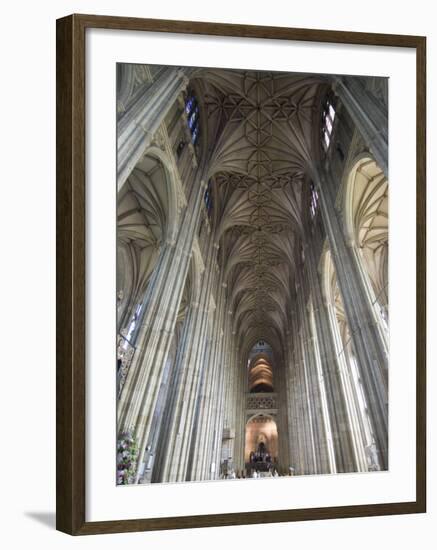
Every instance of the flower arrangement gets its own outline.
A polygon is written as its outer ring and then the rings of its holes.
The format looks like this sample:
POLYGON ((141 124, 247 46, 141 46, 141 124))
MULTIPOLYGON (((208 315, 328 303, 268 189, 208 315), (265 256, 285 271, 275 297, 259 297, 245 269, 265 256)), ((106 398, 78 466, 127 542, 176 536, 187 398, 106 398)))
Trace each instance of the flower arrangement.
POLYGON ((136 471, 138 456, 138 446, 135 438, 131 431, 121 434, 121 435, 117 443, 117 485, 126 485, 133 482, 136 471))

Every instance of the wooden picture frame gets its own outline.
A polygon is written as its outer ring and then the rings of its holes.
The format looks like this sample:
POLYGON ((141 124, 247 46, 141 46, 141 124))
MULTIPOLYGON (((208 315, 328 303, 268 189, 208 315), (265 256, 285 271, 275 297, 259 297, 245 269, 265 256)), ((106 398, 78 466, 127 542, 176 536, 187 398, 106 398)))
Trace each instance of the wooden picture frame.
POLYGON ((57 530, 76 535, 280 522, 426 512, 426 229, 426 38, 418 36, 411 36, 195 22, 142 19, 79 14, 57 20, 57 201, 57 490, 57 530), (86 522, 86 499, 85 442, 86 416, 85 381, 85 269, 86 245, 85 222, 86 191, 85 184, 85 33, 89 28, 234 37, 408 48, 416 51, 417 121, 416 147, 417 245, 417 281, 416 436, 416 499, 410 502, 250 512, 108 521, 86 522))

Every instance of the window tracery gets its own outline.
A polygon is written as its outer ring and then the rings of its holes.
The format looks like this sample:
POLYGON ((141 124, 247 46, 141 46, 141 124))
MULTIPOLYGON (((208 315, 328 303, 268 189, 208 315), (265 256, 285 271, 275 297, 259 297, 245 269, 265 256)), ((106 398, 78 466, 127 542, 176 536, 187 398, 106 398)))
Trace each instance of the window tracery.
POLYGON ((332 140, 332 136, 334 127, 334 123, 336 112, 334 98, 331 93, 326 99, 323 107, 322 114, 322 144, 324 148, 325 152, 327 152, 330 146, 332 140))
POLYGON ((199 106, 196 98, 193 92, 190 92, 187 97, 185 103, 185 112, 187 119, 187 125, 191 135, 191 140, 194 146, 196 144, 199 136, 199 106))
POLYGON ((212 186, 212 182, 213 181, 209 180, 204 196, 204 202, 208 216, 211 216, 213 205, 212 186))
POLYGON ((314 218, 316 214, 318 209, 319 199, 319 195, 317 190, 313 182, 311 182, 310 187, 310 210, 311 218, 314 218))

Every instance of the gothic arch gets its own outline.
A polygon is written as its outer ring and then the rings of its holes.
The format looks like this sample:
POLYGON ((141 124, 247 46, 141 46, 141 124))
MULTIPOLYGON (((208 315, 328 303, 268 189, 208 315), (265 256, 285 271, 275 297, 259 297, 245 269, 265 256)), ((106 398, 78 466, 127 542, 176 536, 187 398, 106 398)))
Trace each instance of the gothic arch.
POLYGON ((246 463, 249 462, 251 452, 256 450, 257 446, 262 440, 266 447, 267 452, 271 455, 272 460, 278 458, 279 451, 278 438, 278 425, 277 420, 274 416, 267 414, 260 414, 258 413, 247 419, 245 426, 245 445, 244 458, 246 463))
MULTIPOLYGON (((171 242, 174 238, 178 229, 177 202, 177 187, 171 171, 171 165, 167 160, 166 156, 159 148, 150 148, 129 176, 119 193, 118 219, 117 224, 118 238, 121 248, 130 249, 131 266, 130 273, 133 278, 132 291, 134 299, 139 299, 144 293, 157 262, 164 243, 171 242)), ((123 265, 119 267, 121 274, 126 269, 123 265)))
POLYGON ((167 192, 167 213, 165 235, 166 242, 174 242, 179 229, 180 219, 180 215, 183 205, 182 191, 180 182, 178 181, 177 168, 170 159, 166 151, 157 146, 153 145, 147 149, 146 156, 157 159, 161 164, 163 170, 164 182, 167 192))
POLYGON ((348 238, 351 244, 353 253, 378 318, 386 331, 388 314, 388 181, 383 171, 378 165, 375 160, 367 155, 361 155, 352 163, 352 167, 347 175, 344 196, 345 227, 348 238))
POLYGON ((258 412, 253 414, 246 419, 246 424, 258 417, 261 416, 268 418, 272 420, 276 423, 277 423, 277 420, 276 415, 263 412, 264 413, 260 413, 258 412))

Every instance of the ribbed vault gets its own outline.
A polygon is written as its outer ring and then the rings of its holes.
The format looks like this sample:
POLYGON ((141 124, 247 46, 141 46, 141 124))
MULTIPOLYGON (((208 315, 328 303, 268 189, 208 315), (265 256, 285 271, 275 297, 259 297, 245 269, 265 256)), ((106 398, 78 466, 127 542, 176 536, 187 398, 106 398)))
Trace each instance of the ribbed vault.
POLYGON ((154 157, 145 156, 133 171, 119 193, 118 200, 117 218, 119 247, 123 246, 130 251, 134 259, 133 264, 135 269, 133 274, 134 284, 140 294, 145 287, 147 281, 155 266, 159 253, 159 248, 164 238, 168 221, 168 211, 169 207, 168 186, 166 180, 166 174, 161 161, 154 157))
POLYGON ((349 233, 362 258, 376 297, 383 307, 388 305, 388 179, 373 159, 362 159, 352 172, 347 191, 346 215, 349 233))
POLYGON ((230 293, 235 331, 243 345, 250 339, 263 338, 279 343, 285 331, 287 305, 293 273, 293 251, 296 240, 302 229, 302 187, 311 152, 313 115, 320 80, 312 76, 280 73, 227 70, 204 70, 201 75, 209 84, 204 103, 208 118, 209 139, 214 145, 210 153, 210 170, 215 196, 215 224, 216 234, 224 252, 226 280, 230 293))

